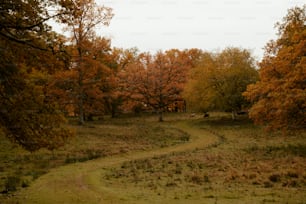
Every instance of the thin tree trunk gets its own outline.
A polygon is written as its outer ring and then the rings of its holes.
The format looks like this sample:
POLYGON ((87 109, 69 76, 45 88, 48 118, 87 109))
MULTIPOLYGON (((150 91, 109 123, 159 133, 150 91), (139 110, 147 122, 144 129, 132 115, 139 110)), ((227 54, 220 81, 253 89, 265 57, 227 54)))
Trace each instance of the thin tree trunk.
POLYGON ((232 110, 232 120, 236 120, 236 116, 237 114, 235 110, 232 110))
POLYGON ((161 109, 159 112, 159 122, 163 122, 163 111, 161 109))
POLYGON ((83 105, 82 100, 80 100, 79 103, 80 103, 79 106, 79 124, 82 125, 84 124, 84 120, 83 105))
POLYGON ((83 89, 83 78, 82 65, 83 63, 82 52, 79 47, 78 53, 79 52, 78 72, 79 76, 78 81, 79 90, 78 91, 78 99, 79 117, 79 124, 82 125, 84 124, 84 115, 83 98, 83 94, 84 96, 83 89))

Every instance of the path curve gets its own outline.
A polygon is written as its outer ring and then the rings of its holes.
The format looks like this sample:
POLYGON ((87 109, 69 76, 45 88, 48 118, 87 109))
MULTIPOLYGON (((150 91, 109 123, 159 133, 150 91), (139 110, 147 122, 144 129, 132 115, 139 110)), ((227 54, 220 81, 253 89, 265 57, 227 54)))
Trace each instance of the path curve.
POLYGON ((208 130, 200 128, 187 121, 181 121, 170 125, 181 130, 190 135, 190 139, 188 142, 181 144, 164 148, 138 152, 132 152, 120 155, 112 156, 89 161, 82 163, 77 163, 60 167, 52 170, 39 178, 29 187, 22 190, 18 196, 20 203, 42 203, 46 204, 50 203, 103 203, 103 200, 112 200, 112 197, 116 197, 116 192, 112 192, 111 189, 106 186, 101 185, 99 181, 95 178, 102 178, 102 173, 104 169, 119 165, 124 162, 140 159, 150 158, 173 153, 188 151, 196 149, 201 149, 209 146, 218 143, 220 138, 208 130))

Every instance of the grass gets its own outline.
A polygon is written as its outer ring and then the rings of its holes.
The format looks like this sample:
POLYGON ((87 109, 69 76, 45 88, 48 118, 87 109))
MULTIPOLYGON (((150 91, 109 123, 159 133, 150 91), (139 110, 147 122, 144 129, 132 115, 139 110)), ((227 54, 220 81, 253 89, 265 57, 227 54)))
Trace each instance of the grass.
POLYGON ((188 141, 188 135, 178 129, 165 127, 161 124, 155 123, 151 117, 146 117, 145 120, 135 117, 128 118, 108 119, 102 121, 90 122, 83 126, 77 126, 75 121, 72 118, 69 126, 76 132, 76 136, 68 145, 53 152, 42 150, 34 153, 30 153, 11 143, 5 138, 3 133, 0 132, 0 193, 0 203, 22 188, 28 187, 31 183, 41 176, 47 173, 54 168, 72 163, 83 162, 94 159, 116 155, 130 152, 147 150, 170 146, 188 141))
MULTIPOLYGON (((300 134, 285 136, 281 133, 267 133, 243 117, 234 122, 227 115, 211 114, 210 118, 195 117, 191 118, 187 115, 169 115, 164 123, 157 123, 152 117, 127 118, 91 123, 81 128, 75 126, 78 136, 67 149, 52 153, 56 156, 69 153, 69 158, 76 158, 70 165, 50 170, 31 184, 24 183, 28 188, 22 189, 15 197, 5 200, 13 203, 23 200, 19 203, 167 203, 305 203, 306 197, 306 159, 305 151, 306 147, 305 134, 300 134), (79 163, 83 157, 96 160, 79 163), (86 153, 86 149, 92 150, 90 154, 86 153), (101 154, 99 159, 95 159, 97 154, 101 154)), ((47 169, 54 162, 41 163, 46 158, 39 153, 35 156, 28 156, 28 161, 37 162, 36 168, 47 169)), ((64 157, 58 165, 63 165, 68 157, 64 157)), ((9 161, 6 167, 2 165, 4 170, 8 168, 9 161)))
POLYGON ((280 203, 304 203, 306 199, 305 188, 306 190, 306 161, 304 153, 305 149, 305 140, 303 135, 287 138, 278 138, 265 133, 260 129, 249 124, 245 124, 237 127, 231 122, 217 130, 215 125, 210 122, 200 121, 199 127, 211 128, 214 132, 225 136, 225 141, 217 146, 200 150, 183 152, 177 154, 143 160, 130 161, 123 166, 112 169, 101 179, 108 181, 108 185, 114 183, 129 184, 129 189, 133 188, 128 194, 146 189, 152 201, 156 200, 159 196, 171 203, 172 199, 185 201, 190 199, 194 199, 201 203, 212 203, 216 202, 221 203, 263 203, 267 202, 280 203), (257 148, 253 148, 255 144, 257 148))

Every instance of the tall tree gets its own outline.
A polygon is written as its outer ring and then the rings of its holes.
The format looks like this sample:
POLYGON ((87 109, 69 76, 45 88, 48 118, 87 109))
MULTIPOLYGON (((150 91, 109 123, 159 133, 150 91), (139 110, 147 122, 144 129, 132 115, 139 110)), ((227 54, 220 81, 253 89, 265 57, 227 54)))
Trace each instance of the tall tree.
MULTIPOLYGON (((93 116, 102 116, 105 112, 105 99, 111 90, 109 90, 110 85, 112 82, 112 70, 104 64, 110 54, 110 40, 98 37, 91 41, 86 41, 86 51, 83 55, 82 79, 82 88, 83 100, 82 99, 83 108, 82 106, 84 118, 89 120, 93 119, 93 116)), ((70 69, 62 71, 60 71, 53 75, 51 83, 49 83, 50 96, 57 99, 59 101, 61 109, 65 111, 67 114, 78 113, 79 109, 79 88, 78 84, 79 80, 79 71, 72 62, 70 69)), ((72 53, 76 51, 75 45, 70 46, 72 53)))
POLYGON ((270 41, 265 48, 266 52, 264 57, 260 64, 260 80, 255 84, 250 85, 244 95, 249 100, 254 103, 250 111, 249 116, 258 124, 264 125, 271 130, 278 130, 280 129, 285 131, 302 129, 306 129, 306 90, 306 59, 305 55, 306 51, 306 31, 305 27, 306 17, 306 5, 301 8, 297 7, 289 10, 287 15, 281 23, 277 23, 279 38, 275 41, 270 41))
POLYGON ((67 29, 71 32, 71 41, 75 46, 76 50, 76 54, 74 59, 75 65, 74 69, 76 69, 78 74, 77 85, 78 92, 77 96, 78 100, 78 105, 79 123, 82 124, 84 123, 84 100, 85 96, 84 91, 84 73, 86 69, 86 66, 84 62, 84 58, 88 50, 86 46, 87 46, 87 42, 94 40, 96 35, 95 30, 99 25, 103 25, 108 26, 113 16, 111 8, 106 7, 97 5, 94 0, 81 0, 77 1, 73 1, 70 10, 68 10, 66 15, 62 16, 61 21, 67 25, 67 29))
POLYGON ((61 8, 61 1, 12 1, 8 0, 0 3, 0 71, 0 128, 3 129, 7 136, 10 140, 28 150, 33 151, 43 148, 54 149, 64 144, 67 139, 71 134, 69 130, 63 127, 65 119, 57 109, 57 104, 49 99, 46 93, 47 75, 65 64, 62 60, 61 49, 62 45, 61 40, 45 23, 48 19, 57 16, 62 12, 53 15, 49 14, 47 7, 52 6, 57 6, 61 8))
POLYGON ((201 61, 198 66, 191 70, 191 74, 190 79, 186 87, 184 94, 190 107, 195 110, 206 112, 210 110, 218 110, 231 111, 234 119, 237 111, 239 111, 246 103, 242 95, 242 94, 246 89, 247 85, 256 81, 258 76, 257 72, 255 68, 254 61, 249 51, 236 48, 228 48, 219 53, 214 54, 208 53, 204 53, 201 61))

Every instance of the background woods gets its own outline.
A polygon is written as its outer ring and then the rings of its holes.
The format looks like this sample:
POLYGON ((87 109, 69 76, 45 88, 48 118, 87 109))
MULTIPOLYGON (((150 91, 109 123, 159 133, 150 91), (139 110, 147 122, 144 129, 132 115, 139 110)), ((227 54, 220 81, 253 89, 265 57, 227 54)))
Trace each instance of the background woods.
POLYGON ((140 52, 137 48, 125 49, 112 47, 111 40, 97 35, 95 31, 98 25, 108 26, 114 14, 111 8, 98 5, 92 0, 66 1, 7 1, 0 2, 0 107, 0 126, 10 140, 31 151, 43 148, 53 149, 62 146, 73 135, 65 125, 67 116, 77 116, 80 124, 108 114, 114 117, 123 112, 157 112, 159 121, 163 121, 163 111, 186 111, 186 105, 190 111, 208 112, 217 110, 232 112, 233 120, 239 112, 249 110, 250 116, 256 123, 265 125, 271 129, 301 130, 305 128, 305 8, 291 8, 282 23, 278 23, 279 39, 269 42, 266 47, 266 53, 258 68, 250 51, 240 48, 230 47, 218 52, 210 52, 197 49, 187 49, 183 50, 173 49, 154 53, 140 52), (62 24, 69 33, 68 38, 53 31, 47 22, 51 18, 62 24))
MULTIPOLYGON (((239 36, 238 42, 244 43, 243 37, 247 37, 247 41, 258 44, 249 31, 256 31, 257 37, 265 35, 268 29, 259 32, 262 25, 254 26, 264 18, 269 18, 277 12, 248 16, 241 16, 260 9, 274 8, 274 2, 229 1, 222 11, 224 1, 215 1, 210 3, 181 1, 115 1, 113 9, 102 5, 103 1, 85 0, 0 0, 0 203, 112 203, 305 203, 306 197, 306 115, 305 111, 306 105, 306 38, 305 21, 306 5, 290 9, 282 21, 276 24, 278 38, 268 42, 262 60, 258 61, 253 51, 239 47, 224 47, 216 51, 209 51, 209 40, 217 47, 223 36, 229 45, 232 39, 239 36), (185 50, 170 47, 154 52, 144 52, 136 47, 126 49, 114 47, 120 32, 115 33, 113 41, 106 37, 109 24, 123 21, 121 32, 134 38, 126 38, 129 43, 142 41, 143 34, 157 22, 164 24, 150 34, 154 50, 163 48, 159 41, 172 46, 176 38, 183 38, 185 50), (207 8, 216 7, 221 18, 210 17, 207 8), (50 26, 59 24, 63 29, 59 34, 50 26), (227 16, 241 10, 235 20, 227 16), (157 18, 165 7, 165 18, 157 18), (136 10, 123 17, 131 7, 136 10), (178 5, 177 12, 167 9, 178 5), (188 17, 192 11, 197 18, 188 17), (156 6, 161 6, 155 16, 156 6), (145 18, 149 26, 142 24, 145 18), (193 39, 186 37, 192 32, 193 39), (113 12, 120 14, 116 19, 113 12), (135 25, 143 32, 137 32, 135 25), (189 47, 200 47, 204 43, 202 49, 189 47)), ((175 46, 180 47, 181 41, 177 41, 175 46)))
POLYGON ((249 51, 237 48, 228 48, 220 53, 204 53, 202 59, 195 68, 190 71, 190 80, 186 87, 184 94, 185 98, 186 98, 190 108, 195 111, 201 111, 206 112, 216 110, 231 111, 234 119, 235 119, 237 112, 247 108, 248 104, 241 94, 246 90, 247 85, 256 82, 258 77, 257 71, 255 68, 255 62, 249 51))

